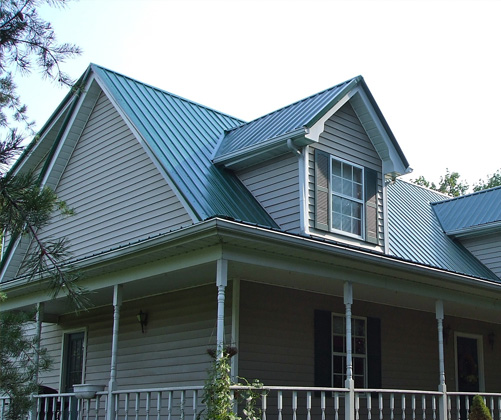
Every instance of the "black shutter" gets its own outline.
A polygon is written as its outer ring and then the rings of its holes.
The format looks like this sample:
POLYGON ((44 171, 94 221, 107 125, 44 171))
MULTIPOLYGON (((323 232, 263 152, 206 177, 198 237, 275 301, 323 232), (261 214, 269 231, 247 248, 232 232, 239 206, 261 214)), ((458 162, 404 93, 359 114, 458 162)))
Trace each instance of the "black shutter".
POLYGON ((377 201, 378 179, 378 173, 370 168, 364 168, 365 178, 365 240, 370 243, 378 244, 378 216, 377 201))
POLYGON ((314 315, 314 385, 318 387, 332 387, 332 361, 331 338, 332 331, 331 327, 332 319, 331 311, 315 310, 314 315))
POLYGON ((315 151, 315 228, 329 231, 329 176, 330 155, 317 149, 315 151))
POLYGON ((368 383, 368 387, 377 389, 382 388, 382 376, 381 353, 381 320, 377 318, 367 318, 367 343, 368 383))

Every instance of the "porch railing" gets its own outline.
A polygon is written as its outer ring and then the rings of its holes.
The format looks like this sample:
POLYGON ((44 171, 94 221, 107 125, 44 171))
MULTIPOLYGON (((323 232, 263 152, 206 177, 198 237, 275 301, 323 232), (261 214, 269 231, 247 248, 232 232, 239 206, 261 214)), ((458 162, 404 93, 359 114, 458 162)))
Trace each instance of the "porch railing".
MULTIPOLYGON (((40 395, 35 396, 36 408, 31 415, 31 420, 104 420, 110 418, 114 420, 196 420, 202 414, 205 407, 202 403, 202 386, 185 388, 176 387, 114 391, 112 395, 112 407, 108 406, 108 392, 100 392, 92 399, 77 399, 73 393, 40 395)), ((353 420, 467 420, 473 394, 454 392, 443 393, 436 391, 377 389, 354 389, 353 420), (447 399, 446 419, 442 419, 439 408, 442 397, 447 399)), ((347 420, 348 414, 345 405, 346 396, 350 390, 345 388, 291 387, 277 386, 267 386, 254 390, 261 395, 257 406, 261 411, 261 420, 347 420)), ((495 420, 501 420, 501 393, 481 393, 495 420)), ((8 398, 0 397, 0 420, 5 420, 9 405, 8 398)), ((246 387, 233 386, 232 391, 236 399, 246 387)), ((242 418, 242 404, 235 403, 235 409, 242 418)))

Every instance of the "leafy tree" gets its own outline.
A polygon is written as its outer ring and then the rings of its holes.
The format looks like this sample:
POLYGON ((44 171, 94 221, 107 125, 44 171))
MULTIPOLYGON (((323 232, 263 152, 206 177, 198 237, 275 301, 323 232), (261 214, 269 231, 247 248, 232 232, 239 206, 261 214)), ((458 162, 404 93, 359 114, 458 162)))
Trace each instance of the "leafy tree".
POLYGON ((468 191, 469 185, 465 182, 459 180, 460 176, 458 172, 449 172, 449 169, 446 169, 446 174, 443 176, 441 176, 438 186, 433 182, 428 181, 422 176, 414 180, 410 180, 414 183, 440 192, 453 197, 457 197, 463 195, 468 191))
POLYGON ((468 415, 469 420, 492 420, 491 414, 489 410, 485 404, 484 399, 479 395, 475 395, 471 406, 469 416, 468 415))
POLYGON ((477 184, 474 185, 473 190, 473 191, 477 192, 483 190, 499 186, 501 186, 501 169, 498 169, 495 173, 489 176, 488 177, 486 181, 480 179, 477 184))
MULTIPOLYGON (((64 239, 41 239, 38 234, 39 230, 46 225, 54 212, 72 213, 50 188, 41 186, 38 178, 31 173, 17 174, 8 171, 9 166, 22 150, 23 130, 33 135, 33 122, 28 120, 27 109, 18 95, 14 75, 26 75, 37 69, 43 77, 64 86, 71 86, 73 82, 61 69, 61 65, 67 59, 80 53, 79 47, 69 44, 57 44, 52 25, 39 17, 38 9, 41 5, 64 6, 68 0, 0 0, 0 129, 2 136, 0 143, 0 227, 3 233, 7 232, 10 240, 27 235, 32 238, 34 244, 33 251, 27 259, 24 268, 27 278, 45 278, 49 280, 49 291, 54 296, 63 291, 72 301, 77 309, 86 305, 81 290, 75 282, 77 275, 67 267, 63 268, 68 255, 64 239)), ((48 367, 47 355, 35 338, 26 335, 26 323, 33 321, 33 314, 1 312, 0 317, 0 393, 5 393, 11 398, 7 415, 10 420, 25 418, 31 405, 30 394, 38 389, 37 372, 48 367)), ((0 292, 0 303, 7 297, 0 292)))

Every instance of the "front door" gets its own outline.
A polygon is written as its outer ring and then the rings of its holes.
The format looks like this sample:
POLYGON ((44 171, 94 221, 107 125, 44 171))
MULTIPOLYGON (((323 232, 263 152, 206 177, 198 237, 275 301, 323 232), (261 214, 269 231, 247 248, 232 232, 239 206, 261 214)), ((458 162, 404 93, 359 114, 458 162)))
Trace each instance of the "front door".
POLYGON ((456 339, 457 375, 457 390, 460 392, 477 393, 482 390, 482 386, 481 343, 481 336, 467 335, 463 335, 457 334, 456 339))

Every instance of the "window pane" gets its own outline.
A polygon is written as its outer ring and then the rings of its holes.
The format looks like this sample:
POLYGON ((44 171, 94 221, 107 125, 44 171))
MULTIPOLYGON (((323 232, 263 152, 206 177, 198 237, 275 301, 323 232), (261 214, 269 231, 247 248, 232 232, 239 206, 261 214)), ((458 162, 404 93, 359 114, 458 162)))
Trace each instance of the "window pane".
POLYGON ((362 184, 357 183, 353 183, 353 190, 352 197, 356 198, 360 200, 363 198, 362 195, 362 184))
POLYGON ((332 179, 332 188, 333 192, 340 193, 342 193, 343 186, 343 182, 342 178, 337 176, 333 176, 332 179))
POLYGON ((341 162, 334 160, 332 160, 332 174, 337 176, 340 177, 341 177, 341 162))
POLYGON ((354 375, 361 376, 365 375, 364 374, 364 368, 365 360, 366 359, 362 358, 355 357, 354 359, 353 357, 354 371, 354 375))
POLYGON ((358 337, 354 339, 354 353, 359 354, 361 355, 366 353, 365 350, 365 338, 362 338, 358 337))
POLYGON ((347 196, 352 197, 353 184, 352 182, 345 179, 343 180, 342 189, 342 193, 347 196))
POLYGON ((362 170, 361 168, 353 167, 353 178, 354 182, 359 183, 357 184, 362 184, 362 170))
POLYGON ((333 361, 333 370, 334 374, 344 374, 345 369, 344 364, 344 362, 345 360, 343 356, 334 356, 333 361))
POLYGON ((333 320, 333 332, 336 334, 344 335, 345 331, 345 321, 344 317, 334 317, 333 320))
POLYGON ((353 333, 354 335, 364 337, 365 335, 365 320, 361 319, 354 319, 353 321, 354 326, 353 327, 353 333))
POLYGON ((345 350, 344 341, 344 337, 335 335, 333 338, 333 351, 336 352, 343 353, 345 350))

